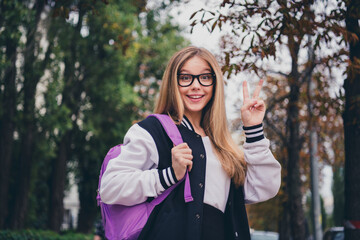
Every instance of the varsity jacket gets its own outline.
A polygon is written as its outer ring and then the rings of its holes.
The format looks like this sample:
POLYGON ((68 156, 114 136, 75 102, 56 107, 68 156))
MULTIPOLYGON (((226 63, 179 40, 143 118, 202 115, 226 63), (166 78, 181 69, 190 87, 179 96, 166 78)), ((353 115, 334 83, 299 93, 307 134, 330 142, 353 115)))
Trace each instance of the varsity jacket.
MULTIPOLYGON (((103 202, 110 204, 134 205, 153 199, 159 195, 166 189, 177 182, 172 166, 171 157, 171 149, 173 145, 159 121, 154 117, 149 117, 131 127, 125 137, 121 155, 110 161, 102 178, 100 193, 103 202)), ((141 234, 139 239, 182 239, 196 240, 201 238, 203 217, 204 201, 210 202, 214 199, 204 199, 205 187, 212 188, 206 185, 206 172, 211 170, 206 168, 206 151, 202 137, 194 132, 190 122, 185 118, 178 128, 183 139, 192 150, 193 160, 193 167, 189 174, 192 194, 194 201, 185 204, 184 197, 184 184, 182 183, 159 205, 152 212, 141 234)), ((250 236, 245 204, 264 201, 276 195, 280 186, 281 177, 280 175, 281 167, 269 150, 269 141, 263 136, 262 124, 248 128, 244 128, 247 142, 243 145, 245 158, 247 165, 247 173, 244 186, 238 187, 230 180, 226 199, 218 200, 223 203, 222 210, 225 216, 225 239, 250 239, 250 236)))

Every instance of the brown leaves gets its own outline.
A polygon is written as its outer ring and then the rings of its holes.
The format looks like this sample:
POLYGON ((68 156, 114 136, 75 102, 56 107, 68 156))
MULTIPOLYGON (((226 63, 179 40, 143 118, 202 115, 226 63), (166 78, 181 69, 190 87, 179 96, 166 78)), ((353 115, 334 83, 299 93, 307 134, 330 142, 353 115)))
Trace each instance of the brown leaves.
POLYGON ((204 11, 203 7, 202 9, 196 11, 190 16, 189 20, 193 19, 197 14, 197 13, 202 12, 204 11))
POLYGON ((355 33, 348 31, 345 30, 345 28, 342 32, 344 37, 344 40, 348 43, 355 45, 359 40, 359 38, 356 33, 355 33))
POLYGON ((54 9, 53 12, 52 16, 55 17, 61 17, 67 19, 69 19, 69 15, 70 9, 66 7, 62 6, 59 7, 54 9))
MULTIPOLYGON (((97 5, 96 7, 97 1, 98 0, 95 0, 91 2, 81 2, 81 1, 76 4, 70 5, 65 1, 64 2, 60 1, 56 1, 55 0, 56 4, 53 10, 52 16, 55 17, 61 17, 69 20, 69 16, 70 12, 76 12, 80 11, 80 9, 85 12, 92 12, 92 14, 98 14, 97 5)), ((109 0, 101 0, 102 5, 103 4, 109 4, 109 0)))
POLYGON ((347 75, 349 79, 355 79, 356 76, 360 74, 360 59, 356 58, 358 57, 353 57, 352 61, 351 59, 347 59, 348 67, 346 71, 347 75))

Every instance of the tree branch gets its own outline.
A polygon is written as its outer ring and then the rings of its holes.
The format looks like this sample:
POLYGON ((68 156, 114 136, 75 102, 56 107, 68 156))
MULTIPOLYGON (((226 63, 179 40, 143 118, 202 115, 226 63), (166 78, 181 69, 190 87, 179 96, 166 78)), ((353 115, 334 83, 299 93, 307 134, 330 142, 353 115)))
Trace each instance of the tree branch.
POLYGON ((287 146, 287 143, 286 136, 277 128, 275 126, 269 119, 265 114, 264 120, 269 127, 274 131, 276 135, 278 135, 284 146, 287 146))
POLYGON ((277 74, 284 77, 288 78, 289 76, 289 74, 286 74, 282 72, 278 71, 269 70, 267 71, 268 73, 277 74))
POLYGON ((272 110, 275 106, 278 103, 283 101, 290 96, 290 93, 289 93, 287 94, 286 94, 282 96, 280 96, 277 100, 275 97, 269 100, 268 102, 272 103, 267 106, 267 111, 272 110))

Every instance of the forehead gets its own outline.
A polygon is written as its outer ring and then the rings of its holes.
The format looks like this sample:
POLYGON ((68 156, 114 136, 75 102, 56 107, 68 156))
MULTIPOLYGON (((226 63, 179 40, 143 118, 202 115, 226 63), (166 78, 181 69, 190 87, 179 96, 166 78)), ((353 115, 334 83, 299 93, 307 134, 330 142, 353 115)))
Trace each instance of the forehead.
POLYGON ((187 60, 181 68, 181 71, 184 72, 200 71, 207 70, 211 70, 211 68, 208 62, 202 58, 198 56, 195 56, 187 60))

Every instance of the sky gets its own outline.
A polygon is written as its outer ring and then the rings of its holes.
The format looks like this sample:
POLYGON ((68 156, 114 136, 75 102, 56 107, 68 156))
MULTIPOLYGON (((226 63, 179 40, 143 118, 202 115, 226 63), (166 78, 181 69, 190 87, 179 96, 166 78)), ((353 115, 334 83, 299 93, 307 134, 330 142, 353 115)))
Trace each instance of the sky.
POLYGON ((194 46, 200 47, 204 47, 214 54, 219 53, 220 50, 218 46, 220 34, 217 30, 211 33, 205 28, 199 25, 194 27, 193 33, 190 33, 191 29, 190 25, 193 20, 190 20, 191 15, 196 11, 202 9, 202 8, 207 9, 211 9, 215 7, 219 1, 210 0, 212 1, 206 1, 206 5, 204 0, 188 0, 187 3, 180 3, 174 8, 170 11, 170 15, 174 16, 174 21, 180 24, 184 29, 184 36, 189 39, 194 46))

